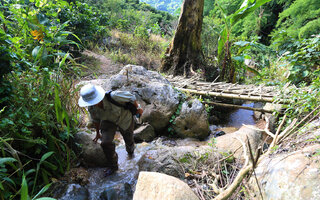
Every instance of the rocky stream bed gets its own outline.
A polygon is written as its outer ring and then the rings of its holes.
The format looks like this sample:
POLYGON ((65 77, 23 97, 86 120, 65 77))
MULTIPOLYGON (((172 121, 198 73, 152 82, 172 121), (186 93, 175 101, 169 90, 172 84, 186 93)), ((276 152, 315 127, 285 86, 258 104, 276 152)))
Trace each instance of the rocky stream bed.
MULTIPOLYGON (((116 150, 119 157, 119 170, 113 175, 106 177, 104 173, 105 159, 100 145, 92 142, 94 135, 94 129, 83 128, 75 137, 76 142, 82 146, 82 153, 79 157, 80 166, 72 170, 62 179, 54 184, 50 191, 50 196, 63 200, 86 200, 125 200, 182 199, 210 199, 200 195, 199 188, 203 191, 210 190, 219 193, 218 183, 203 182, 194 184, 193 179, 208 176, 204 171, 200 172, 190 170, 190 166, 185 166, 186 155, 194 155, 189 162, 204 158, 210 154, 215 154, 217 163, 225 151, 228 155, 233 154, 233 161, 238 160, 241 168, 241 162, 243 151, 241 141, 249 140, 252 150, 268 144, 264 131, 256 129, 265 125, 261 120, 256 124, 253 111, 240 109, 231 112, 223 124, 209 124, 209 117, 204 106, 199 100, 188 98, 174 89, 167 80, 158 73, 149 71, 139 66, 128 65, 115 76, 79 83, 81 84, 92 83, 100 85, 106 90, 113 89, 128 90, 134 93, 144 109, 144 113, 141 118, 143 125, 135 131, 136 148, 134 157, 130 159, 127 155, 121 135, 117 134, 115 140, 117 145, 116 150), (168 128, 173 129, 177 134, 177 138, 168 137, 168 128)), ((262 191, 258 193, 255 181, 250 181, 251 195, 253 199, 319 199, 320 161, 319 151, 320 145, 316 142, 310 142, 296 149, 288 148, 284 151, 275 153, 264 159, 257 168, 257 178, 262 191), (316 192, 313 188, 318 188, 316 192)), ((312 139, 319 137, 319 120, 314 122, 315 125, 303 131, 312 139)), ((256 117, 260 118, 261 114, 254 113, 256 117)), ((87 121, 86 116, 82 116, 83 121, 87 121)), ((213 177, 218 174, 213 171, 213 177)))

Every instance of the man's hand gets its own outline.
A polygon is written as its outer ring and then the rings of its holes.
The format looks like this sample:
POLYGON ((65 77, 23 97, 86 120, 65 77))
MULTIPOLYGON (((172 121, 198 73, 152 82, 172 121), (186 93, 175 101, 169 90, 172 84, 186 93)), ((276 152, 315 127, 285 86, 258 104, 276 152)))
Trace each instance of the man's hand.
POLYGON ((96 136, 93 140, 93 142, 97 143, 98 139, 102 138, 101 137, 100 128, 100 123, 93 123, 95 124, 96 132, 96 136))
POLYGON ((97 141, 101 138, 101 134, 99 133, 97 133, 95 139, 94 137, 93 142, 97 143, 97 141))
POLYGON ((138 104, 135 100, 134 103, 135 107, 136 105, 137 110, 137 114, 139 114, 141 116, 143 112, 143 110, 140 105, 141 104, 138 104))
POLYGON ((143 112, 143 109, 141 107, 137 109, 137 113, 141 116, 143 112))

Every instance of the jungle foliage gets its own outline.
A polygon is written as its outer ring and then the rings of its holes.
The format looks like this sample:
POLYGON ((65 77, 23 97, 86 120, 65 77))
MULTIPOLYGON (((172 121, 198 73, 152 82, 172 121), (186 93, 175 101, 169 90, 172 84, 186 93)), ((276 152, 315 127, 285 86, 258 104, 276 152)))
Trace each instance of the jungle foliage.
MULTIPOLYGON (((225 18, 234 16, 243 4, 245 2, 256 5, 261 1, 223 0, 210 0, 205 3, 204 14, 204 22, 202 36, 204 42, 203 49, 209 63, 211 63, 215 66, 221 66, 219 59, 219 41, 227 36, 229 37, 229 46, 231 60, 236 62, 231 62, 234 66, 237 74, 236 81, 244 80, 245 74, 251 70, 243 61, 250 60, 250 68, 254 69, 255 73, 259 71, 262 72, 268 69, 272 63, 275 63, 279 57, 283 58, 285 52, 292 55, 299 51, 299 46, 315 46, 317 42, 311 42, 319 32, 320 23, 317 23, 320 18, 319 9, 319 1, 309 0, 303 0, 281 1, 273 0, 257 8, 247 15, 238 20, 231 26, 226 23, 225 18), (248 45, 242 46, 239 50, 239 43, 242 44, 246 43, 248 45), (230 30, 226 35, 225 29, 230 30)), ((318 52, 316 48, 312 48, 311 52, 306 59, 313 60, 312 63, 303 62, 304 67, 294 67, 298 63, 293 59, 289 68, 296 68, 296 71, 313 71, 320 65, 317 56, 318 52)), ((305 79, 301 75, 290 70, 291 74, 289 80, 298 83, 305 79)), ((308 73, 309 76, 313 73, 308 73)), ((260 76, 261 80, 264 77, 260 76)))
POLYGON ((78 1, 16 0, 2 0, 0 4, 0 19, 1 23, 0 34, 0 107, 0 154, 0 199, 36 199, 42 196, 52 181, 65 173, 75 162, 75 152, 78 148, 73 141, 73 134, 79 125, 79 109, 76 102, 78 90, 75 86, 75 82, 81 74, 83 65, 76 62, 75 58, 79 57, 83 49, 87 48, 108 46, 108 40, 112 33, 112 28, 126 33, 121 33, 122 44, 132 45, 134 40, 137 47, 147 47, 152 52, 161 52, 163 47, 148 41, 148 37, 152 34, 165 35, 171 33, 171 22, 173 18, 169 13, 159 11, 146 4, 140 4, 139 1, 121 0, 95 2, 94 4, 89 0, 78 1))
POLYGON ((1 97, 0 144, 1 151, 0 166, 0 199, 15 199, 19 197, 26 199, 30 198, 35 199, 47 190, 52 178, 62 175, 68 170, 75 156, 69 144, 72 139, 72 133, 77 124, 77 112, 69 97, 73 92, 73 82, 72 78, 78 72, 71 55, 65 49, 81 47, 81 39, 68 30, 69 21, 62 22, 58 17, 63 10, 72 10, 72 6, 64 1, 58 1, 54 3, 50 1, 16 1, 1 1, 1 11, 0 16, 2 27, 0 31, 1 49, 1 78, 0 82, 1 88, 0 93, 1 97), (76 40, 69 39, 76 38, 76 40))
MULTIPOLYGON (((79 125, 79 110, 73 97, 77 97, 78 90, 74 85, 80 74, 83 66, 75 61, 83 49, 97 47, 107 52, 113 60, 123 63, 134 63, 153 68, 163 54, 168 43, 162 37, 170 38, 174 29, 173 21, 177 19, 167 12, 160 11, 145 3, 141 3, 137 0, 84 0, 74 1, 54 0, 0 0, 0 155, 0 199, 37 199, 47 190, 52 180, 64 174, 75 161, 75 149, 73 135, 79 125), (115 37, 118 42, 114 47, 111 41, 115 37)), ((320 0, 273 0, 269 1, 217 0, 205 0, 202 36, 202 49, 209 66, 218 67, 225 58, 233 64, 234 74, 229 81, 260 83, 283 86, 287 83, 293 83, 296 88, 292 90, 293 94, 286 113, 290 119, 302 117, 313 109, 319 104, 320 26, 320 0), (301 91, 299 87, 307 88, 301 91)), ((166 10, 177 7, 171 5, 166 10)))

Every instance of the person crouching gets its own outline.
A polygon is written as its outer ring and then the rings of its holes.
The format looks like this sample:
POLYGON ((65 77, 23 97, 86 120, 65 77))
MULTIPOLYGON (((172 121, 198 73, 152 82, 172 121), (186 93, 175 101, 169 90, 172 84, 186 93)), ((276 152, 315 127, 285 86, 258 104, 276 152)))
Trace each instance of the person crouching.
POLYGON ((82 87, 80 91, 80 97, 78 103, 80 107, 88 107, 90 118, 92 122, 95 126, 96 131, 96 135, 93 141, 96 142, 101 138, 101 146, 105 155, 107 160, 107 164, 106 175, 110 175, 118 170, 118 158, 117 154, 115 150, 115 145, 113 141, 115 134, 118 128, 125 142, 127 152, 130 158, 134 153, 134 148, 135 148, 133 136, 134 124, 133 115, 131 111, 124 106, 120 106, 129 102, 133 104, 137 109, 137 114, 141 115, 143 111, 136 101, 136 97, 128 91, 112 91, 108 93, 109 97, 111 96, 113 102, 117 102, 117 105, 109 101, 105 91, 102 87, 90 84, 89 84, 82 87))

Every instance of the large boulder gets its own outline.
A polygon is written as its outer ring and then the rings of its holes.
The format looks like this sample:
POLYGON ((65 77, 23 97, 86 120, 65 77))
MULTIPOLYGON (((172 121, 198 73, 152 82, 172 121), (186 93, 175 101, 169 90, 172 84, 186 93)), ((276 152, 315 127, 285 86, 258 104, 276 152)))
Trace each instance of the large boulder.
POLYGON ((133 200, 190 200, 200 200, 194 193, 188 185, 182 181, 174 177, 159 173, 153 172, 140 172, 135 192, 134 193, 133 200))
POLYGON ((207 113, 205 109, 205 106, 197 99, 191 100, 193 101, 183 103, 181 109, 180 114, 174 121, 174 125, 173 127, 178 136, 182 138, 190 137, 193 138, 205 139, 209 134, 210 130, 209 131, 209 126, 207 113))
POLYGON ((141 102, 144 109, 144 113, 142 114, 141 119, 143 122, 147 122, 152 125, 156 132, 161 132, 169 124, 169 120, 176 110, 178 106, 180 99, 180 95, 183 95, 175 90, 173 88, 169 81, 157 72, 150 71, 141 66, 127 65, 117 74, 113 76, 104 84, 103 88, 110 90, 125 90, 130 91, 135 94, 139 102, 141 102))
POLYGON ((103 167, 107 166, 107 161, 103 151, 99 143, 95 143, 91 140, 93 140, 95 136, 94 134, 90 134, 86 132, 83 131, 78 133, 75 136, 75 141, 82 146, 82 156, 81 156, 83 164, 88 167, 103 167))
MULTIPOLYGON (((205 154, 212 150, 212 148, 206 145, 202 144, 204 146, 178 146, 170 147, 165 145, 157 144, 156 146, 148 150, 142 157, 138 162, 139 170, 142 171, 150 171, 162 173, 173 176, 179 178, 184 178, 185 176, 184 172, 180 165, 180 160, 184 159, 186 155, 191 155, 195 153, 195 152, 200 155, 205 154)), ((183 145, 187 145, 184 141, 183 145)), ((157 140, 155 143, 159 143, 157 140)), ((180 144, 175 144, 178 145, 180 144)))
MULTIPOLYGON (((260 162, 255 171, 258 182, 260 185, 261 191, 263 198, 267 200, 272 199, 290 200, 293 199, 297 200, 312 199, 320 199, 320 157, 319 153, 320 145, 316 144, 293 152, 272 155, 271 157, 266 157, 260 162)), ((255 192, 257 197, 261 198, 257 184, 256 179, 252 178, 250 184, 255 192)))
POLYGON ((216 138, 216 145, 217 149, 228 152, 233 153, 236 158, 242 159, 243 151, 243 146, 241 142, 244 142, 246 145, 248 140, 249 140, 252 150, 255 151, 263 142, 263 132, 256 129, 255 127, 247 125, 248 126, 242 126, 238 131, 228 134, 223 135, 216 138))
MULTIPOLYGON (((102 86, 106 90, 124 90, 132 92, 136 97, 138 101, 144 109, 144 112, 141 117, 142 122, 147 122, 153 127, 156 133, 161 135, 166 132, 166 128, 170 125, 170 120, 177 110, 180 102, 184 99, 184 94, 174 89, 170 82, 157 72, 150 71, 141 66, 127 65, 117 74, 107 79, 87 81, 84 81, 79 84, 83 85, 89 83, 91 83, 102 86)), ((175 116, 180 119, 176 123, 175 129, 182 138, 189 137, 204 138, 209 134, 207 114, 201 102, 193 101, 194 102, 185 103, 184 109, 182 109, 183 117, 175 116), (184 130, 186 124, 188 124, 189 130, 184 130), (187 105, 193 105, 190 107, 187 105), (193 125, 196 128, 192 128, 193 125)))
POLYGON ((151 142, 156 136, 154 129, 151 125, 147 124, 143 124, 143 125, 139 127, 139 128, 134 131, 134 140, 136 143, 145 142, 151 142))

